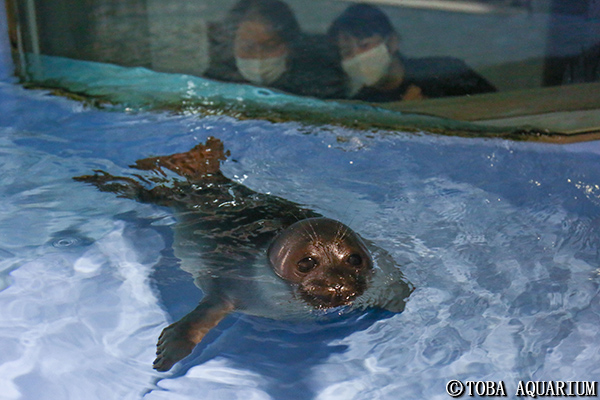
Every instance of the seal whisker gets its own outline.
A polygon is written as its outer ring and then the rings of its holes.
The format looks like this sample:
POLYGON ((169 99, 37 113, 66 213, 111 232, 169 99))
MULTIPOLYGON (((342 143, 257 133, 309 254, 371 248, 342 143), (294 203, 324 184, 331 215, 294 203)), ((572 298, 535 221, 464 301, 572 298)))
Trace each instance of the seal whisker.
POLYGON ((346 225, 340 223, 337 228, 337 231, 335 237, 336 242, 342 242, 344 238, 347 234, 349 229, 346 225))
POLYGON ((314 242, 318 242, 318 238, 319 236, 316 229, 315 225, 314 225, 312 220, 308 220, 308 224, 312 232, 311 238, 314 242))
POLYGON ((346 236, 347 232, 347 226, 340 224, 340 230, 339 228, 340 236, 339 235, 340 242, 346 236))
POLYGON ((311 222, 309 218, 307 221, 306 219, 308 227, 303 230, 302 235, 308 240, 306 241, 312 242, 316 240, 315 232, 311 222))
POLYGON ((342 226, 341 224, 338 224, 337 228, 336 226, 336 231, 334 235, 334 243, 337 243, 341 242, 341 238, 342 238, 341 234, 342 226))

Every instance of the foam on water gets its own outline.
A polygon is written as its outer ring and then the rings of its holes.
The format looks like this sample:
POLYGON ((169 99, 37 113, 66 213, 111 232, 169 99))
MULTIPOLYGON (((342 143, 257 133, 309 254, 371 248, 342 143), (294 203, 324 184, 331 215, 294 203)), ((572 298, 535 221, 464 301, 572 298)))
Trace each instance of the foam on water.
POLYGON ((369 134, 333 127, 315 127, 216 117, 176 116, 154 113, 127 114, 89 109, 74 102, 0 83, 0 280, 0 389, 5 399, 222 399, 446 399, 445 383, 451 379, 505 381, 511 399, 519 380, 595 380, 600 374, 598 230, 600 198, 597 143, 561 147, 541 144, 400 134, 369 134), (70 179, 98 168, 119 175, 131 173, 127 166, 142 157, 186 151, 210 135, 220 138, 232 155, 223 166, 224 173, 255 190, 296 201, 346 223, 391 253, 416 288, 402 314, 369 312, 320 323, 290 323, 237 315, 227 318, 174 373, 158 374, 150 367, 161 328, 193 306, 200 294, 193 287, 184 295, 185 278, 169 250, 171 214, 165 209, 118 198, 70 179))

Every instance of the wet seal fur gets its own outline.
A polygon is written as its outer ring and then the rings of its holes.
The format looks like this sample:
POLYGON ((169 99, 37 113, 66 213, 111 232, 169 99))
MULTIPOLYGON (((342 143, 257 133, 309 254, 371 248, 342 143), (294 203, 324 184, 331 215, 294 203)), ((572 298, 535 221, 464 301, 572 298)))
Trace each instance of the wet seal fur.
POLYGON ((199 144, 188 152, 139 160, 132 168, 151 172, 147 175, 135 174, 131 177, 117 177, 102 171, 73 179, 95 185, 98 189, 139 201, 170 207, 175 213, 178 222, 174 225, 174 253, 181 261, 181 268, 191 274, 204 295, 199 305, 184 317, 164 329, 159 337, 154 368, 166 372, 177 362, 186 357, 211 329, 229 314, 235 311, 275 319, 300 319, 309 317, 317 311, 345 306, 350 309, 376 307, 400 313, 404 308, 405 300, 413 288, 405 279, 389 254, 363 239, 346 225, 278 197, 258 193, 225 177, 220 170, 220 163, 228 155, 219 139, 208 138, 206 144, 199 144))
POLYGON ((327 308, 348 305, 357 297, 363 294, 367 286, 372 270, 372 259, 362 239, 348 227, 340 222, 326 218, 310 218, 295 223, 284 230, 274 239, 267 252, 267 257, 275 273, 283 279, 296 285, 297 290, 303 299, 317 308, 327 308))

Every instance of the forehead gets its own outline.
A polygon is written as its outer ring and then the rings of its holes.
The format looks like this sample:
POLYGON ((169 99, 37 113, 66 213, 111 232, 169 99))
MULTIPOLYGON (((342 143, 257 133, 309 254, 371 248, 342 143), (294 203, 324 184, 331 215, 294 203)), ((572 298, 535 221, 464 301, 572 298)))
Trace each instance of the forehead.
POLYGON ((279 39, 279 35, 274 31, 272 27, 268 22, 259 20, 248 20, 240 23, 236 32, 236 39, 239 40, 265 41, 275 39, 279 39))
POLYGON ((339 32, 337 39, 339 46, 348 45, 352 45, 366 42, 373 43, 380 43, 384 41, 384 37, 379 34, 373 34, 368 36, 362 37, 355 36, 350 33, 346 32, 339 32))
POLYGON ((315 250, 320 248, 322 249, 327 248, 331 249, 338 248, 343 248, 349 246, 355 247, 360 243, 358 238, 348 227, 341 225, 313 226, 307 225, 302 227, 301 236, 302 234, 302 245, 307 248, 315 250))

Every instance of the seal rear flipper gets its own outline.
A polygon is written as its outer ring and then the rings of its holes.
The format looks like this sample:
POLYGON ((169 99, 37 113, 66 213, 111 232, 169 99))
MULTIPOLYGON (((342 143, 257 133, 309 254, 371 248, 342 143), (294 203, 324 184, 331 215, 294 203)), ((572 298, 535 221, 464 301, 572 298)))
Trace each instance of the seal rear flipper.
POLYGON ((223 143, 218 139, 209 136, 205 144, 200 143, 190 150, 186 152, 165 156, 154 157, 138 160, 131 167, 142 170, 154 171, 166 176, 162 168, 168 169, 185 178, 190 182, 221 181, 230 181, 220 173, 220 162, 225 160, 229 154, 229 151, 225 151, 223 143))
POLYGON ((100 191, 114 193, 119 197, 137 200, 141 202, 166 206, 170 205, 172 194, 174 190, 165 186, 157 186, 151 189, 146 188, 142 183, 150 184, 151 183, 139 175, 135 175, 139 181, 129 177, 115 176, 100 170, 94 170, 95 174, 79 176, 72 178, 76 181, 88 183, 97 187, 100 191))
POLYGON ((201 341, 208 332, 218 324, 221 320, 235 309, 234 304, 229 300, 214 296, 206 296, 194 310, 178 321, 172 324, 163 330, 158 340, 157 347, 157 356, 153 364, 153 368, 161 372, 168 371, 177 362, 189 355, 197 344, 201 341))

